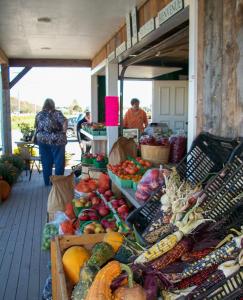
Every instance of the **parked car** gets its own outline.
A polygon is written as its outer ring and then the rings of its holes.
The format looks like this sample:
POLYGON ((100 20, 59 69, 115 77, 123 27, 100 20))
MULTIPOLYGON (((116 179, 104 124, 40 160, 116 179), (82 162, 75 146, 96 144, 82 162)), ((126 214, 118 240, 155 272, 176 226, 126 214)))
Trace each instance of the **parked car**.
POLYGON ((84 119, 85 114, 81 113, 78 116, 74 117, 72 117, 68 118, 68 125, 66 134, 68 138, 69 138, 73 137, 77 135, 76 130, 78 128, 76 128, 78 121, 82 119, 83 117, 84 119))

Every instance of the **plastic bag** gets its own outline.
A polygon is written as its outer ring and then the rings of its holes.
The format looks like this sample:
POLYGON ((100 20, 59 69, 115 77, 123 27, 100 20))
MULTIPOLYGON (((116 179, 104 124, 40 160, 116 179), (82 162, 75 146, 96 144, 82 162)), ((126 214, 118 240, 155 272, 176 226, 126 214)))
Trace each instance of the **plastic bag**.
POLYGON ((54 222, 50 222, 45 224, 42 236, 42 250, 46 250, 50 249, 50 243, 52 238, 59 234, 59 226, 58 224, 54 222))
POLYGON ((98 185, 99 189, 103 190, 105 191, 110 189, 110 179, 108 175, 103 173, 101 173, 98 180, 98 185))
POLYGON ((153 168, 154 169, 149 169, 143 176, 137 187, 137 190, 135 194, 137 200, 142 203, 146 201, 150 198, 151 194, 163 186, 164 182, 163 169, 153 168))
POLYGON ((186 152, 187 140, 184 134, 179 134, 170 137, 170 162, 173 163, 179 163, 185 155, 186 152))
POLYGON ((46 280, 45 285, 43 289, 42 296, 42 300, 52 300, 52 279, 50 274, 46 280))

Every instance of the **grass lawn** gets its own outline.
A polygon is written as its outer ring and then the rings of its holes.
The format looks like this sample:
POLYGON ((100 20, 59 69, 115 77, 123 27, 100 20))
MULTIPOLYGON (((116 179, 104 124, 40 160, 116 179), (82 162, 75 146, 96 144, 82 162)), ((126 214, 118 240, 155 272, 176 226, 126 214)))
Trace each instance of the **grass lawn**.
POLYGON ((35 114, 25 114, 21 115, 13 115, 11 116, 11 120, 12 130, 20 129, 18 127, 19 122, 20 123, 26 123, 33 127, 34 127, 35 115, 35 114))

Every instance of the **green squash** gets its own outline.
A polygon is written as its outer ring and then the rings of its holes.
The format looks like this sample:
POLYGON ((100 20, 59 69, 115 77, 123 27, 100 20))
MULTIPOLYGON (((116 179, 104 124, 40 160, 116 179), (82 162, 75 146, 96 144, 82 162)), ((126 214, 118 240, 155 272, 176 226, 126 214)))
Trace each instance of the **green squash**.
POLYGON ((115 253, 112 247, 112 246, 105 242, 103 242, 96 244, 92 249, 92 253, 87 263, 88 266, 95 266, 100 267, 102 266, 108 261, 114 257, 115 253))
POLYGON ((86 266, 82 268, 80 274, 80 279, 77 285, 74 287, 71 298, 73 300, 83 300, 85 299, 89 289, 99 269, 100 268, 98 268, 94 266, 86 266))

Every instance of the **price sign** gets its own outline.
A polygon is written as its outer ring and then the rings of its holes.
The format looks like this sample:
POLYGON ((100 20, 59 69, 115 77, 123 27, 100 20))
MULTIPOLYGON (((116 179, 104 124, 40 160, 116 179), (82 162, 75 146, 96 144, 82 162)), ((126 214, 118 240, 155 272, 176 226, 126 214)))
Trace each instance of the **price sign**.
POLYGON ((119 100, 118 96, 106 96, 105 99, 105 125, 108 126, 118 126, 119 108, 119 100))

